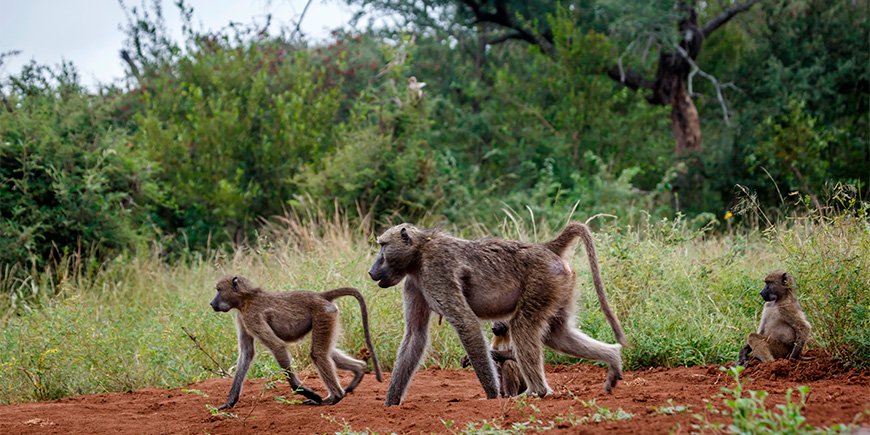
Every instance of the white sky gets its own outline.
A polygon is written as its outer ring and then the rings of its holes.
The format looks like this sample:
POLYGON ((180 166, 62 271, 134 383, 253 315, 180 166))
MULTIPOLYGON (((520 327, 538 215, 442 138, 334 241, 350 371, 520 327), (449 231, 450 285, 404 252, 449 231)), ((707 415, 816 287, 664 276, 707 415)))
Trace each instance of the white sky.
MULTIPOLYGON (((0 69, 0 76, 15 73, 33 58, 40 64, 57 64, 64 60, 72 61, 78 69, 84 84, 92 87, 97 83, 110 82, 123 76, 124 66, 119 56, 125 37, 119 26, 126 23, 126 17, 117 0, 0 0, 0 53, 21 49, 21 54, 7 59, 0 69)), ((267 14, 272 13, 272 29, 295 22, 306 4, 306 0, 189 0, 185 2, 194 9, 193 23, 196 27, 206 30, 220 29, 230 22, 249 23, 253 21, 263 23, 267 14)), ((347 24, 354 11, 341 0, 313 0, 303 20, 302 30, 306 37, 318 40, 326 38, 330 30, 347 24)), ((181 35, 179 14, 173 0, 161 0, 167 27, 180 43, 181 35)), ((125 0, 126 7, 141 6, 141 0, 125 0)))

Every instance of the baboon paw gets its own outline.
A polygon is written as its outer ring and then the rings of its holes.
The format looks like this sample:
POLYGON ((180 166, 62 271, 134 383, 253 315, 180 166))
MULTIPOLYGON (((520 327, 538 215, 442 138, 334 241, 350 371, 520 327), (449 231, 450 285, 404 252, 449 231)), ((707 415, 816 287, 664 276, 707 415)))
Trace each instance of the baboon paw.
POLYGON ((230 409, 234 407, 235 403, 225 403, 225 404, 219 407, 218 410, 221 410, 230 409))
POLYGON ((303 405, 320 406, 324 403, 321 401, 317 401, 310 399, 304 399, 302 403, 303 405))
POLYGON ((323 400, 322 405, 335 405, 339 403, 343 398, 345 396, 330 396, 323 400))

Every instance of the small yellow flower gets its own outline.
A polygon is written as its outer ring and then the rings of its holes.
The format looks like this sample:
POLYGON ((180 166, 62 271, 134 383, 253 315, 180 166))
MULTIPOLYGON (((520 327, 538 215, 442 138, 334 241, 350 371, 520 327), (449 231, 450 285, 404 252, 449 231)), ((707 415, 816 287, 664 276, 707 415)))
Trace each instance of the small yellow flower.
POLYGON ((731 211, 725 212, 724 219, 727 220, 733 217, 733 215, 731 211))

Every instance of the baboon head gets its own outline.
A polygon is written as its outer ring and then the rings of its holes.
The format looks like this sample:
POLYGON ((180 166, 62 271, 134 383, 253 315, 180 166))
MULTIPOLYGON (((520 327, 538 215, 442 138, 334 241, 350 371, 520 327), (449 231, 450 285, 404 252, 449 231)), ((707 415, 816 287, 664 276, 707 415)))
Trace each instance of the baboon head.
POLYGON ((501 321, 494 321, 491 329, 493 334, 500 337, 507 335, 508 331, 508 326, 507 322, 501 321))
POLYGON ((766 301, 770 302, 775 301, 784 297, 793 291, 795 283, 793 276, 785 271, 775 271, 769 273, 764 280, 765 284, 760 296, 766 301))
POLYGON ((400 224, 385 231, 377 240, 380 250, 374 262, 369 271, 369 275, 374 281, 378 281, 379 288, 387 288, 396 285, 410 272, 416 267, 418 258, 418 250, 428 239, 424 232, 410 224, 400 224))
POLYGON ((222 278, 217 282, 216 287, 217 293, 210 303, 211 306, 215 311, 226 312, 234 308, 238 308, 241 304, 242 300, 250 293, 253 288, 251 284, 246 278, 238 276, 227 276, 222 278))

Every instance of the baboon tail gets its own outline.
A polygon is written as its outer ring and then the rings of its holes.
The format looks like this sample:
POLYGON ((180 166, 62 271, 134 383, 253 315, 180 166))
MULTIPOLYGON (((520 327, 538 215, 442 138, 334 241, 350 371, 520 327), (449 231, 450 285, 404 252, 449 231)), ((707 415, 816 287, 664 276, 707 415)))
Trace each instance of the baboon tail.
POLYGON ((624 346, 626 345, 625 335, 618 319, 610 307, 601 279, 597 253, 591 231, 587 225, 577 222, 570 222, 558 237, 546 244, 546 247, 561 257, 566 258, 568 254, 567 250, 574 245, 576 238, 580 237, 585 246, 593 278, 593 282, 600 306, 615 335, 617 342, 624 346))
POLYGON ((371 337, 369 327, 367 305, 361 293, 358 289, 350 287, 343 287, 321 293, 322 297, 330 301, 343 296, 351 296, 355 297, 359 304, 361 311, 362 321, 366 343, 371 355, 376 377, 379 383, 383 381, 382 373, 373 343, 371 337))

